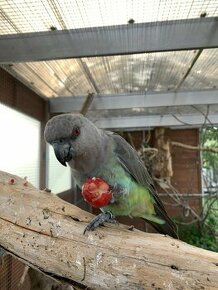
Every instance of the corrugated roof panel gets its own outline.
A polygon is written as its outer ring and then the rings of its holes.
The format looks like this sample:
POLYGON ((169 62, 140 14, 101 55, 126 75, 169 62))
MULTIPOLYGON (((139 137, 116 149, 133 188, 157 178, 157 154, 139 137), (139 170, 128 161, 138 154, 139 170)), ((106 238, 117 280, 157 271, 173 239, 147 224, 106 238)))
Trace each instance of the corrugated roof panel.
POLYGON ((3 25, 0 25, 0 34, 7 34, 23 32, 48 31, 54 29, 71 29, 88 27, 105 26, 112 25, 127 24, 130 19, 133 19, 136 23, 162 21, 168 20, 198 18, 203 13, 210 17, 217 15, 217 0, 152 0, 148 1, 140 0, 135 1, 129 0, 121 0, 117 1, 111 0, 104 1, 94 0, 73 1, 69 0, 13 0, 1 1, 0 15, 0 19, 3 25))
POLYGON ((149 54, 149 61, 150 73, 147 80, 147 91, 164 91, 175 90, 179 82, 183 76, 186 72, 192 61, 194 57, 194 51, 173 51, 171 52, 164 52, 149 54))
POLYGON ((19 63, 12 66, 8 66, 7 69, 9 72, 18 74, 25 83, 27 85, 42 95, 47 97, 62 96, 85 95, 89 92, 93 92, 93 89, 85 75, 84 76, 83 68, 81 68, 79 60, 72 59, 70 60, 45 61, 39 62, 19 63))
MULTIPOLYGON (((178 51, 128 55, 74 59, 58 60, 35 62, 31 62, 23 64, 19 63, 7 67, 8 71, 19 75, 25 82, 29 86, 34 89, 42 95, 47 97, 60 96, 72 96, 85 95, 89 92, 106 95, 107 94, 115 94, 137 92, 141 93, 149 91, 175 91, 183 77, 190 67, 198 51, 178 51)), ((203 52, 195 64, 188 76, 179 89, 184 90, 201 89, 214 88, 218 86, 218 68, 217 64, 218 60, 218 49, 212 49, 203 51, 203 52)))
POLYGON ((218 50, 217 48, 215 49, 207 49, 203 51, 195 64, 186 79, 183 83, 180 89, 182 90, 191 89, 200 89, 217 88, 218 86, 218 50))
POLYGON ((29 66, 25 63, 21 63, 11 66, 3 66, 3 68, 23 82, 23 83, 31 89, 43 96, 49 96, 56 95, 56 93, 53 89, 49 87, 49 85, 45 80, 41 78, 39 72, 35 71, 29 66))
POLYGON ((86 58, 82 60, 88 65, 89 70, 93 77, 98 88, 101 93, 109 94, 113 94, 125 92, 140 91, 144 91, 144 79, 140 72, 141 67, 145 64, 148 57, 147 54, 141 54, 139 55, 132 55, 112 56, 106 57, 86 58))
POLYGON ((127 55, 103 57, 89 58, 84 59, 98 87, 100 92, 104 94, 113 94, 127 92, 161 91, 164 91, 176 89, 178 84, 190 65, 195 55, 193 51, 177 51, 175 52, 167 52, 144 54, 127 55))
POLYGON ((89 92, 93 92, 93 88, 88 77, 84 74, 84 70, 81 64, 79 59, 68 59, 64 60, 48 61, 46 63, 51 66, 55 73, 60 79, 61 77, 61 81, 64 86, 60 89, 59 87, 58 91, 58 95, 64 96, 81 95, 85 95, 89 92))

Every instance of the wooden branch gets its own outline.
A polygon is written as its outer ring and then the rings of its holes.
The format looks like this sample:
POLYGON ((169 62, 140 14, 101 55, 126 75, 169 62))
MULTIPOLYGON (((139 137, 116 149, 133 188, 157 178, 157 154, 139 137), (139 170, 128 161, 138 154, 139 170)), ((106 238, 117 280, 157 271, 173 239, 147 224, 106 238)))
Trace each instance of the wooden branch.
POLYGON ((85 211, 65 202, 56 196, 47 192, 37 190, 23 179, 0 171, 0 245, 5 249, 29 265, 35 267, 56 278, 64 279, 70 283, 94 289, 217 289, 218 281, 218 254, 194 247, 177 240, 157 234, 149 234, 134 229, 130 230, 127 226, 107 224, 93 232, 83 235, 84 228, 93 216, 85 211))
POLYGON ((191 150, 207 151, 210 152, 214 153, 218 153, 218 148, 201 147, 199 146, 193 146, 178 142, 173 141, 169 143, 173 146, 176 146, 191 150))
POLYGON ((80 111, 80 113, 84 115, 85 116, 88 110, 91 105, 94 98, 94 93, 88 93, 88 94, 85 101, 84 102, 80 111))

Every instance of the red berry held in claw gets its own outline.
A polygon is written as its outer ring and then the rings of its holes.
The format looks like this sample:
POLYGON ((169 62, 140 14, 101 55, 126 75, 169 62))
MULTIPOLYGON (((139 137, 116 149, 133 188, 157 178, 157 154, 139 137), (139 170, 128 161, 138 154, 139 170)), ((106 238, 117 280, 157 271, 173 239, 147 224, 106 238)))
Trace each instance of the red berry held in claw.
POLYGON ((102 207, 107 206, 112 198, 112 193, 109 188, 109 186, 105 181, 100 178, 92 177, 94 178, 88 178, 82 187, 82 195, 84 198, 84 200, 94 207, 98 208, 102 207))

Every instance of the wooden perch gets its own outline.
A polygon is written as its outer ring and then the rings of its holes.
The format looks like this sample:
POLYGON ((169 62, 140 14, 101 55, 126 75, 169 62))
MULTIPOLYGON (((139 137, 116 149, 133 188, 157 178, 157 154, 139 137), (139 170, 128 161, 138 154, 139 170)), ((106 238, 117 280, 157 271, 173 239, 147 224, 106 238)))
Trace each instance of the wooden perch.
POLYGON ((88 94, 84 103, 83 104, 81 109, 80 112, 82 114, 85 116, 88 110, 91 105, 94 98, 94 93, 88 93, 88 94))
POLYGON ((207 152, 216 153, 214 154, 218 153, 218 148, 203 147, 199 146, 193 146, 178 142, 172 141, 169 143, 173 146, 176 146, 190 150, 209 151, 207 152))
POLYGON ((145 233, 122 225, 107 224, 93 232, 83 235, 84 228, 93 216, 79 208, 65 202, 53 194, 35 189, 32 185, 25 180, 0 171, 0 246, 20 259, 25 263, 38 269, 58 279, 63 279, 74 285, 79 285, 84 289, 130 289, 218 289, 218 254, 198 248, 162 235, 145 233))

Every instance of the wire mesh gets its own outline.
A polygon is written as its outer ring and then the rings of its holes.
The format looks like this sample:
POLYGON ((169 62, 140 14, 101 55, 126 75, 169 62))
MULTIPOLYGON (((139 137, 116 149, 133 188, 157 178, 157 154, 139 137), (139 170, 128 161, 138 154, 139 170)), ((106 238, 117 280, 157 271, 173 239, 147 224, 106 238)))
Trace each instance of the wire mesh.
POLYGON ((23 32, 47 31, 57 29, 71 29, 91 27, 102 26, 126 24, 131 20, 137 23, 146 22, 166 21, 178 19, 186 19, 197 18, 204 14, 211 17, 217 15, 217 0, 152 0, 148 1, 140 0, 135 1, 131 0, 121 0, 117 1, 109 0, 78 0, 76 1, 66 0, 0 0, 0 18, 1 22, 0 29, 0 34, 7 34, 23 32))
POLYGON ((7 255, 3 257, 0 257, 0 289, 3 290, 29 290, 30 288, 30 282, 28 279, 28 275, 25 277, 24 282, 20 285, 22 275, 23 275, 25 265, 18 260, 9 255, 7 255))
MULTIPOLYGON (((45 61, 12 64, 2 67, 18 78, 37 93, 45 97, 72 96, 85 95, 89 92, 94 92, 98 94, 110 94, 155 91, 174 91, 188 70, 197 52, 189 50, 190 51, 180 51, 149 53, 115 56, 45 61)), ((162 0, 142 1, 123 0, 117 1, 107 0, 84 0, 78 1, 60 0, 36 1, 14 0, 6 1, 0 0, 0 17, 1 21, 0 34, 15 33, 58 29, 83 28, 101 26, 108 29, 104 26, 132 23, 149 22, 164 21, 197 18, 205 16, 216 16, 218 12, 217 0, 176 0, 162 0)), ((184 90, 189 89, 201 89, 216 88, 218 84, 217 73, 217 67, 218 49, 206 49, 201 55, 180 88, 184 90)), ((120 42, 124 42, 123 30, 119 28, 116 36, 120 42)), ((131 37, 137 42, 140 36, 136 30, 137 37, 131 37)), ((85 38, 89 36, 86 32, 78 36, 85 38)), ((109 30, 112 36, 113 30, 109 30)), ((127 46, 124 52, 128 52, 127 46)), ((173 29, 173 25, 168 30, 173 29)))

